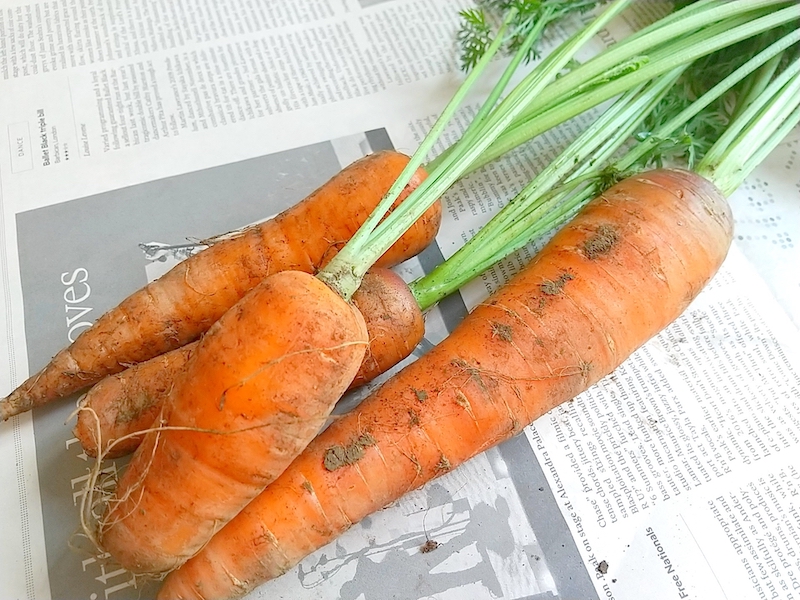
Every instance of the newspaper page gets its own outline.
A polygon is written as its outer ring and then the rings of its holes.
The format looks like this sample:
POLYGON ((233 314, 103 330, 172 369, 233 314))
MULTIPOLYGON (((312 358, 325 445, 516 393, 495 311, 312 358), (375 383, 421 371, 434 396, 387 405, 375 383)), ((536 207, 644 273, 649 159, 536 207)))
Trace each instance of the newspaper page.
MULTIPOLYGON (((19 384, 107 309, 202 246, 202 239, 267 218, 301 199, 341 168, 366 153, 392 147, 411 153, 460 81, 452 43, 458 9, 469 4, 455 0, 335 0, 138 3, 85 0, 22 3, 0 0, 0 121, 8 144, 0 144, 0 258, 3 295, 2 394, 19 384)), ((647 582, 647 597, 725 597, 712 581, 727 577, 725 590, 753 590, 753 599, 791 585, 796 577, 793 465, 788 459, 797 436, 790 409, 798 400, 798 364, 791 334, 796 332, 743 258, 736 252, 714 284, 678 323, 639 352, 612 377, 507 442, 362 521, 334 543, 309 556, 291 572, 253 592, 253 598, 641 598, 647 582), (757 490, 770 510, 761 528, 757 490), (701 535, 703 545, 685 541, 701 535), (436 551, 421 551, 432 540, 436 551)), ((17 598, 149 598, 158 589, 78 548, 78 509, 91 462, 71 434, 76 397, 0 423, 0 451, 15 458, 0 466, 3 530, 1 596, 17 598)), ((398 269, 409 280, 450 255, 585 123, 588 116, 543 137, 456 185, 444 198, 446 218, 436 244, 398 269)), ((796 263, 796 212, 777 217, 781 185, 796 195, 796 171, 779 160, 749 183, 744 201, 756 213, 739 242, 784 307, 795 304, 798 290, 783 277, 796 263)), ((456 326, 465 313, 525 262, 535 249, 529 248, 508 259, 428 315, 426 339, 414 353, 418 357, 456 326)), ((663 2, 645 2, 599 36, 587 53, 595 52, 666 9, 663 2)), ((485 89, 478 89, 445 143, 463 126, 485 89)), ((370 389, 345 397, 337 410, 348 410, 370 389)), ((796 161, 796 138, 780 156, 796 161)), ((104 465, 110 473, 125 467, 122 460, 104 465)))

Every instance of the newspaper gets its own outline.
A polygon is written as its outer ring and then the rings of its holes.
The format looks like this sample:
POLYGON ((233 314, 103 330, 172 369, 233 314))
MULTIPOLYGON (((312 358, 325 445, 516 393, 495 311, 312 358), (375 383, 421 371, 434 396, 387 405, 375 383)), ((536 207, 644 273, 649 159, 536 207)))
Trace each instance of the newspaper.
MULTIPOLYGON (((0 0, 0 122, 0 271, 2 282, 0 393, 5 394, 119 300, 196 250, 211 236, 267 218, 299 200, 352 160, 385 147, 412 152, 461 79, 452 42, 457 12, 468 0, 310 0, 126 2, 63 0, 22 3, 0 0)), ((252 592, 251 598, 478 599, 800 598, 800 419, 800 272, 799 135, 796 130, 733 197, 738 239, 720 274, 681 318, 590 391, 543 417, 517 436, 362 521, 335 542, 306 558, 294 570, 252 592)), ((151 598, 157 590, 79 547, 78 509, 91 462, 71 435, 75 397, 0 424, 0 467, 2 528, 0 598, 151 598)), ((544 136, 457 184, 445 197, 445 220, 435 245, 397 270, 410 280, 449 256, 586 122, 591 114, 544 136)), ((470 309, 529 259, 534 248, 524 249, 440 304, 427 318, 427 334, 415 358, 443 338, 470 309)), ((586 53, 595 52, 669 8, 655 1, 641 2, 598 36, 586 53)), ((487 89, 475 91, 444 141, 453 140, 487 89)), ((345 397, 336 410, 349 410, 370 388, 345 397)), ((124 460, 104 464, 109 473, 124 468, 124 460)), ((569 33, 566 24, 546 44, 569 33)))

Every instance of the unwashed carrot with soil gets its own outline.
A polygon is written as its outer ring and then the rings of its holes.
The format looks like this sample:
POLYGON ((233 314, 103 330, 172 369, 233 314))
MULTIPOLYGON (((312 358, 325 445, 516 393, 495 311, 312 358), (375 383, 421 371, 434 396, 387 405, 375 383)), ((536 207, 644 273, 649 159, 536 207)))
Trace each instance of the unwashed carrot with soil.
POLYGON ((477 308, 442 343, 388 381, 359 406, 320 434, 283 474, 208 542, 198 555, 167 576, 158 598, 237 598, 262 582, 283 574, 309 553, 326 544, 364 517, 512 435, 555 406, 575 396, 612 371, 637 348, 680 315, 721 264, 731 241, 732 220, 725 198, 711 184, 689 172, 661 170, 622 181, 586 207, 567 227, 557 234, 528 267, 477 308))
MULTIPOLYGON (((128 366, 147 360, 195 340, 250 289, 271 273, 291 269, 314 273, 350 238, 386 193, 408 162, 408 157, 397 152, 381 151, 354 162, 301 202, 272 219, 217 242, 179 264, 166 274, 133 294, 80 335, 73 344, 58 353, 49 364, 0 401, 0 416, 3 420, 54 399, 79 391, 128 366)), ((427 211, 376 264, 384 266, 395 265, 417 254, 431 242, 437 232, 441 217, 441 205, 435 201, 427 211)), ((407 188, 398 198, 398 203, 426 177, 420 168, 409 181, 407 188)))
MULTIPOLYGON (((384 221, 378 224, 380 220, 392 199, 391 194, 383 200, 375 214, 371 215, 349 243, 332 260, 317 276, 322 281, 338 292, 341 299, 348 300, 358 286, 363 274, 376 258, 397 239, 404 229, 420 216, 427 207, 430 200, 438 195, 442 188, 446 189, 454 178, 458 177, 458 169, 451 169, 446 166, 434 173, 413 192, 407 201, 403 203, 384 221)), ((532 375, 516 383, 520 385, 512 385, 511 395, 502 399, 501 406, 496 406, 499 412, 507 417, 511 414, 518 428, 523 416, 530 417, 543 407, 551 406, 561 398, 557 392, 574 393, 580 389, 573 378, 578 377, 585 386, 596 380, 591 372, 591 363, 585 362, 563 369, 553 370, 552 365, 545 363, 539 367, 544 373, 539 375, 536 367, 524 362, 538 358, 534 352, 532 358, 526 357, 517 344, 514 333, 508 329, 515 318, 520 318, 513 309, 505 323, 498 319, 493 323, 491 334, 498 338, 504 338, 509 345, 505 348, 509 352, 518 352, 523 355, 520 360, 532 369, 532 375), (556 381, 550 385, 555 390, 546 394, 545 402, 527 406, 522 398, 533 394, 534 390, 545 391, 544 388, 537 388, 540 382, 548 379, 556 381), (519 420, 511 407, 514 400, 513 395, 519 402, 519 420)), ((121 519, 110 519, 106 521, 110 526, 102 528, 102 539, 117 537, 124 540, 123 544, 113 542, 107 545, 117 549, 111 551, 112 556, 119 559, 122 564, 141 571, 158 570, 161 565, 177 564, 190 553, 172 544, 160 543, 150 539, 150 527, 129 527, 125 524, 125 530, 118 534, 112 532, 119 524, 129 519, 134 514, 127 510, 119 515, 121 519), (161 562, 148 551, 141 551, 142 541, 151 548, 159 548, 161 562), (169 545, 171 553, 163 555, 162 547, 169 545), (152 569, 153 564, 156 568, 152 569)), ((650 247, 649 241, 645 240, 650 257, 641 255, 642 247, 637 248, 635 243, 629 240, 640 234, 638 230, 630 231, 616 230, 614 226, 598 227, 585 236, 588 239, 583 251, 586 259, 595 259, 617 247, 617 242, 621 238, 626 251, 611 252, 612 257, 621 254, 623 259, 621 263, 625 266, 625 261, 640 260, 639 267, 648 266, 647 260, 657 257, 657 247, 650 247), (628 246, 634 246, 634 251, 629 250, 628 246)), ((630 293, 625 297, 634 304, 628 309, 643 312, 643 322, 652 328, 659 325, 648 335, 652 334, 669 321, 661 322, 661 318, 669 318, 672 309, 678 310, 684 306, 711 273, 687 273, 683 271, 687 263, 680 258, 674 262, 673 257, 662 260, 661 270, 654 276, 668 280, 677 273, 683 277, 685 289, 688 281, 689 286, 675 303, 681 302, 680 307, 667 306, 666 314, 655 317, 645 315, 652 307, 636 304, 630 293)), ((522 107, 516 105, 506 113, 504 117, 492 123, 490 127, 483 129, 478 128, 472 136, 466 135, 463 139, 462 147, 450 155, 450 161, 461 161, 462 166, 471 164, 477 154, 486 149, 503 129, 503 124, 506 120, 513 119, 514 112, 522 107)), ((364 432, 358 431, 347 444, 339 444, 326 451, 324 463, 326 469, 334 470, 342 465, 347 466, 359 460, 361 454, 369 451, 369 448, 375 444, 374 434, 370 431, 364 432)), ((440 452, 434 469, 429 467, 428 456, 421 461, 412 454, 412 463, 416 465, 415 473, 425 471, 438 472, 485 448, 487 444, 499 441, 504 436, 492 434, 489 440, 477 436, 473 441, 481 442, 477 444, 467 444, 468 448, 453 446, 453 448, 439 448, 440 452)), ((623 356, 645 340, 632 336, 626 337, 624 332, 619 334, 620 338, 614 347, 596 349, 596 345, 590 346, 586 351, 594 349, 599 353, 600 368, 613 368, 618 357, 623 356), (621 349, 617 356, 617 346, 621 349)), ((488 358, 484 357, 492 368, 484 372, 485 365, 478 362, 471 364, 452 359, 449 364, 458 368, 458 372, 450 374, 466 376, 468 382, 476 379, 475 384, 481 391, 488 392, 490 386, 486 386, 481 374, 483 373, 488 377, 495 371, 502 374, 499 364, 492 364, 488 358)), ((542 300, 544 296, 559 295, 567 283, 576 276, 570 272, 562 272, 551 280, 541 281, 537 284, 543 286, 540 291, 542 296, 539 300, 539 309, 543 308, 542 300)), ((126 482, 124 478, 117 495, 124 503, 129 490, 137 491, 148 488, 147 482, 136 478, 126 482)), ((475 418, 474 403, 464 391, 461 395, 455 394, 453 402, 465 410, 473 419, 473 427, 479 420, 475 418)), ((559 71, 570 58, 569 52, 558 52, 558 59, 548 64, 555 72, 559 71)), ((137 468, 142 456, 148 457, 148 441, 156 436, 149 433, 144 445, 139 449, 134 460, 137 468)), ((714 254, 715 247, 712 242, 706 267, 713 266, 715 257, 720 261, 724 252, 714 254)), ((421 415, 405 412, 411 427, 422 420, 421 415)), ((534 340, 543 341, 542 336, 550 336, 555 341, 552 330, 545 330, 534 336, 534 340)), ((612 265, 604 265, 604 268, 588 269, 588 275, 596 275, 610 269, 612 265)), ((419 402, 430 395, 424 388, 416 388, 421 394, 413 394, 419 402)), ((727 222, 724 214, 717 214, 717 226, 724 229, 727 222)), ((528 90, 543 89, 549 78, 540 78, 539 83, 528 90)), ((703 226, 702 221, 698 217, 699 235, 713 233, 703 226)), ((181 420, 167 421, 166 431, 172 431, 181 420)), ((611 313, 612 321, 616 320, 616 327, 621 326, 622 316, 611 313)), ((632 281, 640 274, 629 276, 630 280, 625 282, 625 289, 630 290, 632 281)), ((158 452, 170 454, 162 445, 153 450, 154 458, 158 452)), ((523 332, 520 342, 525 346, 533 343, 530 338, 526 339, 523 332)), ((584 285, 589 288, 603 287, 603 283, 592 282, 584 285)), ((509 379, 526 371, 515 369, 511 375, 505 372, 509 379)), ((207 501, 199 499, 190 501, 192 508, 207 501)), ((172 416, 177 413, 175 406, 170 403, 167 408, 172 416)), ((158 477, 169 479, 169 471, 158 469, 162 474, 158 477)), ((576 50, 579 37, 567 44, 576 50)), ((177 499, 174 504, 180 508, 186 506, 183 500, 177 499)), ((407 168, 412 171, 416 167, 413 157, 407 168)), ((606 283, 607 287, 614 289, 618 282, 613 279, 610 284, 606 283)), ((713 201, 702 208, 714 211, 713 201)), ((623 6, 625 2, 618 2, 611 6, 617 9, 623 6)), ((443 410, 442 419, 452 407, 448 405, 443 410)), ((684 239, 679 244, 689 244, 697 241, 684 239)), ((146 515, 148 511, 136 511, 136 519, 141 514, 146 515)), ((457 341, 462 342, 469 340, 469 334, 464 334, 464 338, 457 341)), ((607 298, 609 289, 603 289, 603 299, 607 298)), ((591 322, 593 318, 584 313, 579 313, 591 322)), ((157 469, 148 469, 144 479, 157 469)), ((213 503, 216 498, 213 494, 206 500, 213 503)), ((671 289, 682 290, 681 285, 675 284, 671 289)), ((602 19, 593 23, 597 27, 601 26, 602 19)), ((242 581, 253 581, 246 574, 242 581)), ((698 255, 698 248, 692 248, 694 255, 698 255)), ((113 511, 118 504, 114 501, 111 506, 113 511)), ((683 195, 690 194, 693 190, 687 189, 683 195)), ((729 233, 728 229, 725 247, 729 241, 729 233)), ((686 219, 688 215, 682 214, 679 219, 686 219)), ((668 220, 669 214, 662 214, 661 216, 668 220)), ((684 251, 687 248, 678 248, 675 252, 684 251)), ((506 310, 499 306, 501 313, 505 314, 506 310)), ((481 361, 480 353, 474 359, 481 361)), ((366 416, 369 424, 369 414, 359 413, 366 416)), ((354 501, 357 505, 361 500, 356 498, 354 501)), ((563 354, 565 346, 558 350, 563 354)), ((572 348, 572 341, 566 345, 572 348)), ((380 499, 380 493, 373 496, 380 499)), ((294 551, 286 549, 293 556, 294 551)), ((597 320, 597 330, 601 329, 597 320)), ((390 480, 386 485, 394 485, 390 480)), ((541 319, 539 314, 538 316, 531 319, 541 319)), ((700 272, 703 265, 698 264, 700 272)), ((401 181, 398 185, 402 186, 405 183, 401 181)), ((680 227, 683 221, 677 221, 680 227)), ((601 341, 609 342, 604 337, 601 341)), ((532 327, 531 323, 526 323, 527 326, 532 327)), ((639 299, 647 295, 641 294, 639 299)), ((586 277, 590 282, 592 277, 586 277)), ((456 347, 462 347, 457 342, 456 347)), ((156 461, 150 460, 151 465, 156 461)), ((515 363, 515 367, 522 366, 515 363)), ((444 365, 437 365, 438 369, 444 365)), ((590 334, 596 333, 593 329, 590 334)), ((592 29, 587 28, 586 33, 592 29)), ((661 281, 662 288, 665 283, 661 281)), ((624 280, 625 276, 619 275, 624 280)), ((710 269, 712 273, 715 267, 710 269)), ((585 281, 582 275, 581 281, 585 281)), ((415 376, 421 374, 415 372, 415 376)))
POLYGON ((121 563, 135 572, 158 572, 175 567, 198 550, 218 527, 225 523, 285 468, 322 426, 335 403, 350 384, 362 361, 367 344, 366 327, 360 313, 314 276, 298 271, 282 271, 266 278, 230 309, 204 336, 175 383, 160 417, 169 426, 148 432, 120 480, 97 531, 98 543, 121 563))
MULTIPOLYGON (((153 427, 164 401, 199 342, 194 342, 108 377, 89 390, 80 403, 74 434, 88 455, 94 457, 102 452, 104 458, 117 458, 133 452, 141 442, 143 436, 136 434, 153 427)), ((353 297, 353 302, 365 319, 369 342, 363 361, 349 389, 365 384, 407 357, 421 340, 424 333, 423 315, 409 288, 397 274, 386 268, 374 268, 365 276, 361 286, 353 297)))

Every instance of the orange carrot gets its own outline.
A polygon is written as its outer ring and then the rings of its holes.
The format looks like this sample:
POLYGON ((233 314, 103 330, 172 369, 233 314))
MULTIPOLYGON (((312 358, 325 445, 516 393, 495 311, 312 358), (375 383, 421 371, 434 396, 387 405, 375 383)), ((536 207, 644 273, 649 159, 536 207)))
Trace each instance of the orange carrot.
POLYGON ((411 354, 424 335, 424 319, 420 308, 406 283, 397 274, 390 270, 377 268, 370 271, 365 275, 359 288, 353 296, 352 300, 365 319, 369 336, 369 344, 363 362, 351 385, 351 389, 365 384, 396 365, 411 354))
POLYGON ((362 361, 367 343, 366 327, 359 312, 314 276, 297 271, 285 271, 269 276, 226 313, 203 337, 168 397, 161 419, 167 427, 149 431, 120 480, 97 531, 97 543, 123 566, 134 572, 156 573, 171 569, 199 550, 206 540, 280 473, 320 429, 334 405, 353 378, 362 361))
POLYGON ((322 432, 284 473, 209 541, 201 552, 167 577, 158 597, 168 599, 212 599, 238 597, 265 581, 283 574, 309 553, 330 542, 360 519, 514 434, 557 405, 576 396, 616 368, 631 353, 681 314, 720 266, 730 244, 733 220, 723 195, 705 179, 684 170, 659 170, 626 179, 595 199, 536 256, 530 265, 475 310, 437 347, 393 377, 353 411, 322 432))
MULTIPOLYGON (((49 401, 81 390, 109 375, 195 340, 250 289, 271 273, 289 269, 314 273, 329 259, 339 245, 347 241, 371 212, 408 162, 408 156, 383 150, 350 165, 300 203, 270 220, 222 240, 179 264, 161 278, 139 290, 103 316, 90 328, 82 333, 71 346, 59 352, 45 368, 30 378, 0 402, 0 416, 3 420, 49 401)), ((417 254, 433 239, 440 223, 441 207, 437 201, 376 264, 390 266, 417 254)), ((399 202, 426 177, 420 168, 395 204, 399 202)))
POLYGON ((165 399, 174 384, 175 379, 183 369, 199 342, 193 342, 184 346, 133 366, 119 373, 107 376, 89 390, 81 400, 73 433, 88 456, 95 457, 102 453, 104 458, 117 458, 133 452, 140 445, 143 435, 135 435, 151 427, 160 413, 165 399))
MULTIPOLYGON (((86 453, 94 458, 103 450, 105 458, 116 458, 134 452, 143 437, 135 433, 151 428, 156 419, 166 396, 191 355, 198 342, 194 342, 106 378, 90 389, 81 401, 74 432, 86 453)), ((421 340, 424 333, 424 323, 421 311, 405 282, 393 271, 383 268, 376 268, 368 272, 352 300, 365 319, 369 342, 364 359, 349 389, 363 385, 406 358, 421 340)))

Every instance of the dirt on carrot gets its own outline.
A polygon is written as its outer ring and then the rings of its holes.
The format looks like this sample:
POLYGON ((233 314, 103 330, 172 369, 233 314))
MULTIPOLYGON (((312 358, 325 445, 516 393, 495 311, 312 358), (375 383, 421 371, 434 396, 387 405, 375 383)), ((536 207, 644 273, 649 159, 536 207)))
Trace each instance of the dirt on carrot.
POLYGON ((375 439, 368 433, 363 433, 346 445, 337 444, 330 447, 325 451, 323 462, 325 468, 329 471, 334 471, 345 466, 354 464, 364 456, 365 449, 375 444, 375 439))
POLYGON ((613 225, 607 224, 600 224, 593 235, 583 242, 583 251, 589 259, 594 259, 610 251, 618 240, 618 235, 616 230, 613 225))

